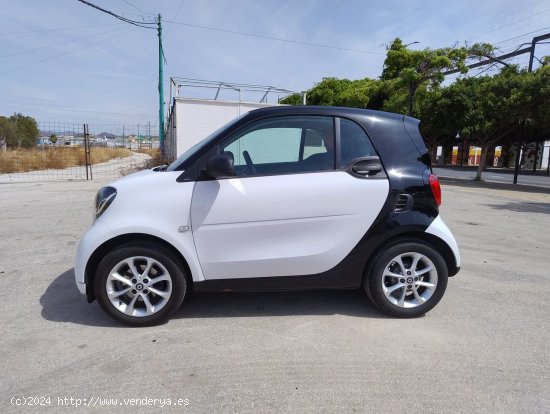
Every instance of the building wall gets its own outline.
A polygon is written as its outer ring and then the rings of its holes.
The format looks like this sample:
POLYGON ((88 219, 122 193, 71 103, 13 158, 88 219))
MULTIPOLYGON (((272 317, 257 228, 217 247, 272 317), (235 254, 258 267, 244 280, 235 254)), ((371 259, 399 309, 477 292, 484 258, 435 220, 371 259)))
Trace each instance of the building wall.
POLYGON ((544 141, 543 153, 542 157, 541 168, 545 169, 549 169, 550 165, 549 163, 550 161, 550 141, 546 141, 545 143, 544 141))
POLYGON ((192 99, 174 98, 168 125, 166 136, 166 154, 168 158, 172 159, 176 158, 189 148, 209 135, 236 117, 252 110, 265 107, 274 106, 274 104, 223 101, 192 99))

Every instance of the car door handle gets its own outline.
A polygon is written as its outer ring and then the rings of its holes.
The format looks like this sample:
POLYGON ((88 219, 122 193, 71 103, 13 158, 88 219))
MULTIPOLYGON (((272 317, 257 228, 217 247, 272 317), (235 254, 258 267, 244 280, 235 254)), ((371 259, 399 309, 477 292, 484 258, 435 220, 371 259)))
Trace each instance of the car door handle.
POLYGON ((363 177, 367 177, 372 176, 377 174, 383 170, 383 168, 378 157, 375 156, 358 159, 352 163, 348 171, 353 175, 363 177))
POLYGON ((372 173, 379 172, 382 168, 380 164, 371 164, 369 165, 356 165, 352 167, 352 171, 357 174, 362 175, 368 175, 372 173))

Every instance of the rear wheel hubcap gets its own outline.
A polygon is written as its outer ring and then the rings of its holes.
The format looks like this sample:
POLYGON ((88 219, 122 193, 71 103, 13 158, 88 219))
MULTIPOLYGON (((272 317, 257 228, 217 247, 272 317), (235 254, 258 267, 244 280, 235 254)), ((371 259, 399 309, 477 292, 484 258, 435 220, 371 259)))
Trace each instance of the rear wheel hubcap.
POLYGON ((387 300, 394 305, 403 308, 415 308, 427 302, 433 295, 436 289, 438 280, 438 275, 437 270, 433 262, 426 256, 417 252, 407 252, 394 257, 386 266, 382 278, 382 289, 387 300))

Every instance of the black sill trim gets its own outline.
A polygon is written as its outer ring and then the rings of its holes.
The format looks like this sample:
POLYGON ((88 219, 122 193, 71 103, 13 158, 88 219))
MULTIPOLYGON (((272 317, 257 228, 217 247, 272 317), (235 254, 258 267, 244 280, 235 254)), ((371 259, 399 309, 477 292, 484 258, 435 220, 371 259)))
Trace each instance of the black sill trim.
POLYGON ((321 274, 317 275, 294 276, 272 277, 249 278, 229 279, 212 279, 194 283, 194 291, 199 292, 241 292, 264 291, 283 291, 304 290, 327 289, 356 289, 360 287, 361 278, 346 278, 340 274, 337 278, 333 275, 326 275, 321 274))

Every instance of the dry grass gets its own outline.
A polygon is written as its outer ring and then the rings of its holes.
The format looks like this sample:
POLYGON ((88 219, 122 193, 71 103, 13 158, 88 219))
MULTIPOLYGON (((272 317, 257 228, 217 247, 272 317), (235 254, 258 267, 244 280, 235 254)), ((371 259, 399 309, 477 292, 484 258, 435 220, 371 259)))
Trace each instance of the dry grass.
MULTIPOLYGON (((63 148, 52 147, 54 148, 19 150, 0 150, 0 173, 6 173, 23 172, 50 169, 61 169, 76 166, 85 165, 86 161, 84 147, 63 148)), ((101 163, 116 158, 123 158, 128 156, 132 153, 128 149, 122 148, 113 148, 91 147, 91 160, 92 164, 101 163)))
POLYGON ((138 152, 147 154, 151 156, 151 157, 152 158, 147 161, 147 167, 145 168, 153 168, 157 166, 169 164, 172 161, 162 157, 160 153, 160 149, 147 149, 143 148, 136 151, 138 152))

